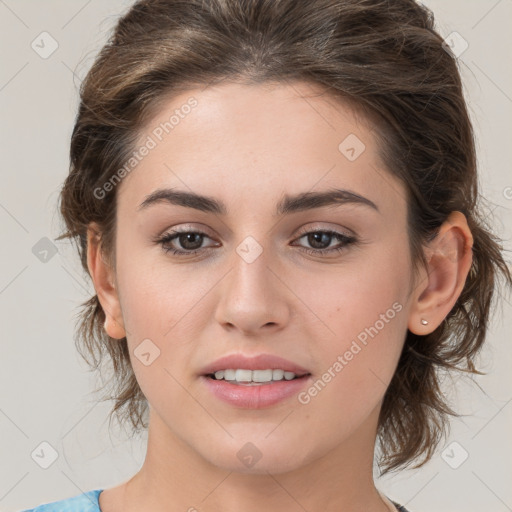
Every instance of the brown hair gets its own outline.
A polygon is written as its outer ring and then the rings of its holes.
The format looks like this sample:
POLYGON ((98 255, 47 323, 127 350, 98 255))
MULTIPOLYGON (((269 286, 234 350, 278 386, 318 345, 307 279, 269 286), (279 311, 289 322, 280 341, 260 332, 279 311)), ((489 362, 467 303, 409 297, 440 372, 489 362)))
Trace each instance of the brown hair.
MULTIPOLYGON (((437 230, 453 210, 465 214, 474 239, 472 267, 460 297, 441 325, 432 333, 422 337, 408 331, 398 367, 385 395, 379 421, 380 465, 384 472, 417 462, 417 468, 430 459, 447 428, 447 414, 456 415, 448 406, 439 386, 443 371, 454 369, 477 374, 473 362, 486 337, 495 288, 500 274, 507 285, 512 285, 512 278, 502 255, 503 248, 482 215, 478 186, 474 138, 455 57, 444 48, 441 36, 435 30, 432 12, 411 0, 140 0, 121 18, 80 87, 81 100, 71 140, 70 171, 61 192, 60 209, 68 230, 59 237, 75 240, 83 268, 87 271, 87 226, 94 221, 100 226, 101 248, 115 270, 116 187, 100 200, 93 191, 108 181, 128 160, 140 130, 162 100, 191 87, 225 79, 256 83, 304 80, 324 86, 330 95, 357 107, 373 122, 382 157, 389 171, 400 178, 407 188, 408 233, 415 270, 426 263, 422 245, 436 236, 437 230)), ((105 315, 96 295, 82 305, 76 343, 81 355, 96 370, 106 356, 113 366, 114 411, 121 420, 130 419, 134 430, 148 427, 144 420, 148 407, 131 368, 126 339, 112 340, 103 329, 105 315)))

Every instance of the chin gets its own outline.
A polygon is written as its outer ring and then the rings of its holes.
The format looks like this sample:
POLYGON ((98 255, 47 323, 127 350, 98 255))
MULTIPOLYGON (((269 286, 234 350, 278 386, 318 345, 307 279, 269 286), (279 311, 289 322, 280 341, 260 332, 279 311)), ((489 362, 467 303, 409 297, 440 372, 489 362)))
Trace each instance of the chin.
POLYGON ((252 466, 246 465, 242 463, 235 457, 221 457, 220 460, 214 460, 210 462, 220 469, 236 473, 255 475, 279 474, 291 472, 300 469, 304 464, 294 458, 295 459, 283 459, 283 456, 277 457, 272 455, 271 459, 263 457, 252 466))
POLYGON ((296 443, 286 443, 284 439, 275 439, 271 442, 267 439, 258 439, 254 436, 255 441, 250 441, 250 436, 246 436, 245 440, 231 439, 228 444, 218 443, 210 443, 198 452, 213 465, 224 470, 239 473, 256 475, 260 474, 264 475, 268 473, 275 474, 290 472, 298 469, 315 459, 314 453, 304 453, 305 447, 299 452, 296 443), (212 446, 216 446, 216 450, 212 451, 212 446))

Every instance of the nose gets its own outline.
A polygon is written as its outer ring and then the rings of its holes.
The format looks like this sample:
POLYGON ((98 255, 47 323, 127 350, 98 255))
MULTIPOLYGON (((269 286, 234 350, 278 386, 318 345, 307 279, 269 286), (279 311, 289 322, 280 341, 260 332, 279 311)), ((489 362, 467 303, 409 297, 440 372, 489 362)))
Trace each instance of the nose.
POLYGON ((265 249, 252 261, 235 252, 231 260, 230 270, 219 285, 217 292, 219 297, 215 314, 215 320, 226 329, 237 330, 247 336, 256 336, 260 334, 266 334, 282 329, 287 323, 290 316, 290 290, 278 275, 279 270, 275 262, 270 262, 265 249))

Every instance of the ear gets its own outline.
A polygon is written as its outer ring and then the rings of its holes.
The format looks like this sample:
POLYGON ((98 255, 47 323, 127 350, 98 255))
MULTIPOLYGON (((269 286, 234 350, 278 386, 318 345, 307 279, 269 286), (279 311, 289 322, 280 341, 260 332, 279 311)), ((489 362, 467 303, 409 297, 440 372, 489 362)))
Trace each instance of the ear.
POLYGON ((426 248, 428 267, 417 284, 413 293, 413 300, 411 304, 408 327, 411 332, 420 335, 426 335, 435 330, 442 322, 454 306, 463 288, 472 263, 472 254, 473 238, 465 216, 461 212, 453 211, 442 225, 436 237, 426 248), (429 322, 423 325, 422 320, 429 322))
POLYGON ((96 223, 90 223, 87 232, 87 262, 89 271, 100 303, 105 313, 105 330, 110 337, 116 339, 121 339, 126 336, 119 298, 114 282, 114 272, 110 265, 105 261, 100 242, 100 231, 96 223))

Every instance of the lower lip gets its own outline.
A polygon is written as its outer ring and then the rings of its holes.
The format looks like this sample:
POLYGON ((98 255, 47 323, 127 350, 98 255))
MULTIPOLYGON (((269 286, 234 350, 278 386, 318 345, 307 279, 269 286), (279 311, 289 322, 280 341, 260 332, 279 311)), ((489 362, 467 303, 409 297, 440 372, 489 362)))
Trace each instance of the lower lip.
POLYGON ((230 383, 224 380, 216 380, 206 376, 201 376, 202 380, 210 391, 219 399, 232 405, 237 407, 251 409, 258 409, 272 406, 289 398, 299 393, 301 389, 305 387, 310 380, 311 375, 287 381, 285 380, 275 381, 270 384, 252 385, 239 385, 230 383))

